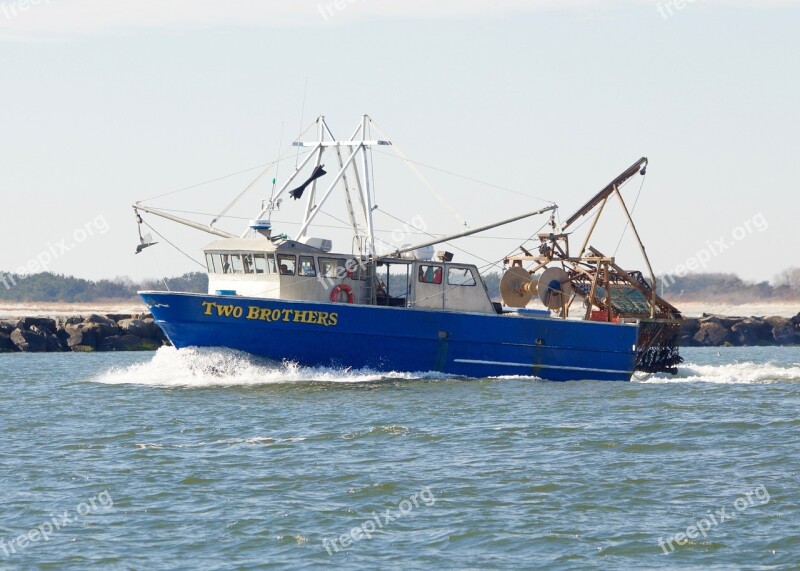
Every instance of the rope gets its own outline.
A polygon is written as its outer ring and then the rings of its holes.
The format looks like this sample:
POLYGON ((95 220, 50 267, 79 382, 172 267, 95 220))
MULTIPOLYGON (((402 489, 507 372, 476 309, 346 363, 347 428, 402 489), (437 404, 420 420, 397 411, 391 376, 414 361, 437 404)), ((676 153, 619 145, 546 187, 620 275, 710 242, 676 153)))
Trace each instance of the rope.
MULTIPOLYGON (((308 83, 308 79, 306 76, 304 87, 304 91, 301 109, 300 125, 299 130, 301 131, 301 135, 298 136, 298 141, 302 136, 303 125, 304 119, 304 113, 305 109, 307 92, 308 83)), ((297 152, 295 165, 295 169, 297 169, 300 147, 298 147, 297 152)))
MULTIPOLYGON (((473 253, 452 244, 452 243, 443 241, 442 243, 469 256, 472 256, 484 262, 491 263, 487 260, 473 253)), ((378 207, 376 210, 404 224, 405 223, 402 219, 398 218, 383 210, 378 207)), ((422 231, 421 233, 428 236, 432 238, 438 238, 439 236, 429 233, 422 231)))
MULTIPOLYGON (((441 204, 450 211, 462 226, 469 228, 469 225, 456 209, 450 205, 444 196, 440 194, 434 186, 416 167, 414 161, 410 161, 400 149, 395 145, 393 145, 393 153, 388 156, 395 156, 403 160, 406 165, 421 181, 441 204)), ((387 139, 390 139, 381 128, 369 117, 370 124, 374 126, 378 132, 382 136, 387 139)))
POLYGON ((179 248, 160 233, 156 229, 146 222, 142 221, 142 223, 150 229, 157 235, 174 248, 185 256, 192 261, 196 263, 205 269, 207 269, 206 265, 200 262, 179 248))
POLYGON ((216 178, 208 180, 188 186, 144 199, 140 202, 146 202, 169 196, 205 185, 220 181, 242 174, 256 170, 270 167, 280 161, 286 160, 292 157, 288 156, 271 162, 255 166, 232 173, 216 178))
MULTIPOLYGON (((548 226, 548 222, 546 222, 541 226, 528 238, 521 243, 523 244, 532 241, 534 236, 536 236, 540 233, 542 229, 548 226)), ((504 256, 501 261, 505 259, 509 256, 516 252, 520 248, 516 248, 504 256)))
MULTIPOLYGON (((495 240, 502 240, 520 242, 527 242, 532 238, 527 238, 500 236, 484 236, 474 235, 469 237, 469 239, 479 239, 484 240, 488 239, 495 240)), ((195 211, 191 211, 179 209, 159 208, 160 211, 203 216, 213 216, 213 213, 195 211)), ((344 220, 342 225, 330 225, 314 223, 311 227, 341 230, 351 230, 352 228, 349 224, 345 225, 344 220)), ((220 219, 241 220, 252 221, 252 217, 225 215, 220 219)), ((278 224, 299 226, 302 222, 275 220, 274 223, 278 224)), ((437 236, 418 231, 404 231, 408 234, 419 235, 437 236)), ((374 229, 375 233, 391 233, 396 230, 374 229)), ((322 211, 320 213, 330 216, 326 212, 322 211)), ((386 243, 393 247, 395 245, 386 243)))
POLYGON ((374 161, 373 148, 371 147, 369 148, 370 176, 372 181, 371 183, 371 187, 373 190, 373 206, 377 206, 377 196, 375 180, 375 175, 374 177, 375 170, 374 161))
MULTIPOLYGON (((642 181, 640 187, 633 205, 630 211, 630 216, 632 217, 638 203, 646 178, 646 174, 642 176, 642 181)), ((627 219, 618 243, 614 251, 613 256, 616 256, 619 248, 629 226, 630 223, 627 219)))
POLYGON ((166 291, 171 291, 168 283, 164 273, 161 269, 160 265, 158 262, 158 256, 153 256, 149 258, 153 263, 156 268, 158 275, 162 276, 161 280, 164 284, 166 291))
POLYGON ((258 169, 260 169, 271 166, 274 163, 268 163, 242 170, 220 177, 195 184, 162 194, 144 199, 142 202, 145 202, 161 198, 172 195, 204 185, 219 181, 248 172, 258 169))
MULTIPOLYGON (((276 182, 279 177, 280 168, 280 164, 277 165, 275 176, 273 179, 272 184, 269 204, 272 205, 276 188, 276 182)), ((284 121, 281 124, 281 129, 279 139, 279 149, 282 148, 282 143, 284 128, 284 121)), ((271 222, 271 216, 272 212, 271 211, 269 217, 271 222)), ((262 211, 264 205, 262 201, 262 211)))
POLYGON ((210 225, 212 226, 232 208, 243 198, 245 194, 255 186, 271 169, 273 165, 277 163, 277 160, 276 162, 267 167, 230 203, 218 214, 213 219, 210 225))
MULTIPOLYGON (((279 165, 280 161, 290 157, 287 156, 283 156, 279 154, 278 158, 274 161, 266 168, 227 206, 219 214, 215 216, 211 224, 212 226, 242 199, 269 171, 273 167, 271 166, 279 165)), ((273 183, 271 199, 274 194, 275 187, 273 183)), ((288 150, 284 153, 290 154, 288 150)), ((277 177, 277 169, 276 171, 276 179, 277 177)))
MULTIPOLYGON (((571 230, 570 234, 573 234, 591 220, 595 210, 599 208, 602 203, 602 200, 601 202, 584 215, 582 222, 575 227, 571 230)), ((630 179, 617 188, 621 191, 630 181, 630 179)))
POLYGON ((383 154, 392 158, 395 158, 446 174, 467 180, 493 188, 501 190, 527 198, 531 198, 537 200, 548 203, 553 203, 553 201, 530 195, 511 189, 490 183, 471 177, 436 167, 420 162, 409 159, 404 157, 400 157, 392 153, 378 150, 373 151, 383 154))

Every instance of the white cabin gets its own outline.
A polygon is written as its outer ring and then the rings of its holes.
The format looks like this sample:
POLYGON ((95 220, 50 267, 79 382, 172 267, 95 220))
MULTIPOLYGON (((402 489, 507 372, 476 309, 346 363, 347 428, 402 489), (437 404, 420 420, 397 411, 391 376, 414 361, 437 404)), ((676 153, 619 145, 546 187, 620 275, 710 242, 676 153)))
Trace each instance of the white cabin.
POLYGON ((314 246, 291 240, 276 243, 262 235, 254 238, 233 238, 217 240, 204 248, 209 280, 209 294, 254 297, 258 298, 350 303, 350 294, 354 304, 493 313, 497 312, 475 265, 446 262, 393 258, 384 258, 374 261, 352 255, 332 253, 314 246))

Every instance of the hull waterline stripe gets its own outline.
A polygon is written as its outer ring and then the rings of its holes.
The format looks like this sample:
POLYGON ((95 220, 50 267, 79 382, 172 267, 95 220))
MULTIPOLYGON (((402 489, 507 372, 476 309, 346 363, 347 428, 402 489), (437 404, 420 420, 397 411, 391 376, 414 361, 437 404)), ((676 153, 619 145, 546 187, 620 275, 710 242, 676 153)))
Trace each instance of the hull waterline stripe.
POLYGON ((565 366, 559 366, 539 364, 529 364, 508 362, 486 361, 482 360, 456 359, 453 362, 460 363, 486 365, 497 365, 529 368, 555 369, 602 373, 621 374, 632 374, 632 372, 625 370, 620 370, 600 369, 565 366))

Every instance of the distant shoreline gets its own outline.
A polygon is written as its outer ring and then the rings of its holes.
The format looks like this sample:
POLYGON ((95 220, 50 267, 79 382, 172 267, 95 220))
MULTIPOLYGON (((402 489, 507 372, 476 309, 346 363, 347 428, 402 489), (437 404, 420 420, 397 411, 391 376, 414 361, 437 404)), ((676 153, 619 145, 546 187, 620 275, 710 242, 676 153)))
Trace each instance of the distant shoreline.
POLYGON ((768 317, 773 316, 791 318, 800 313, 800 302, 773 302, 738 304, 734 304, 717 301, 710 302, 698 301, 684 302, 667 300, 678 308, 685 317, 700 317, 705 314, 732 317, 748 317, 755 316, 768 317))
MULTIPOLYGON (((139 314, 149 312, 144 304, 135 300, 125 301, 106 301, 73 303, 59 302, 0 302, 0 319, 5 320, 23 317, 61 317, 96 314, 104 315, 113 314, 139 314)), ((699 301, 683 302, 668 299, 687 317, 700 317, 705 314, 723 316, 749 317, 754 316, 773 316, 791 318, 800 313, 800 302, 773 302, 738 304, 728 303, 721 301, 699 301)))

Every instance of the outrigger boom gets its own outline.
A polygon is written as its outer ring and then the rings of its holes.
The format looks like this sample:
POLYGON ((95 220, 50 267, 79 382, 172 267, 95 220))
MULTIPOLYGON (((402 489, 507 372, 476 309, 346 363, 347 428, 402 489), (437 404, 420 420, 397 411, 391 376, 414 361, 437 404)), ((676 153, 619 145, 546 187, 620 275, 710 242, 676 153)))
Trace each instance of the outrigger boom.
POLYGON ((398 257, 405 253, 421 249, 438 244, 469 236, 492 229, 524 219, 558 209, 557 205, 553 204, 547 207, 521 215, 483 226, 467 231, 439 238, 419 244, 399 249, 389 255, 381 257, 398 257))

